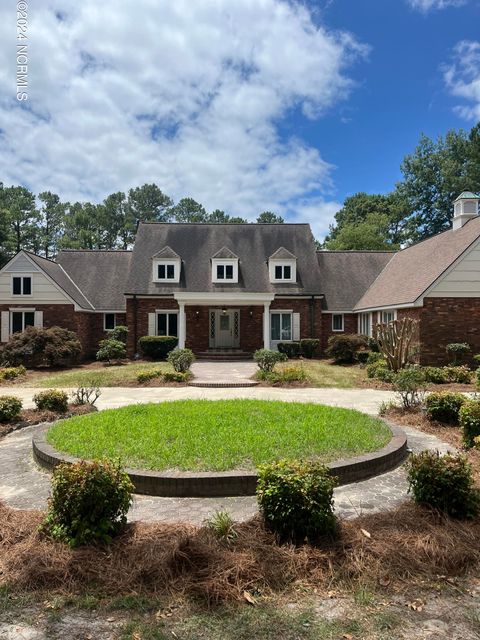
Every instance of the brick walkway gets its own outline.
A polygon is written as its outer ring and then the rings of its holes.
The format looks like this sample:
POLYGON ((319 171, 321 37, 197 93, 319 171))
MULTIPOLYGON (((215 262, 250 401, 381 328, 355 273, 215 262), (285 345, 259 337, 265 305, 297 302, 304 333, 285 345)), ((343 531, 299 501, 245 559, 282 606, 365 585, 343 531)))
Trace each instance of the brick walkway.
MULTIPOLYGON (((371 413, 375 413, 381 400, 390 396, 389 392, 370 390, 306 389, 289 390, 281 389, 172 389, 116 389, 104 389, 100 407, 104 408, 140 402, 180 399, 182 397, 201 397, 213 399, 232 397, 255 397, 305 402, 315 402, 358 409, 371 413)), ((0 442, 0 500, 16 508, 44 508, 49 491, 50 477, 48 473, 38 468, 33 461, 31 453, 31 438, 40 427, 31 427, 11 434, 0 442)), ((200 523, 217 509, 227 509, 236 520, 247 519, 256 512, 255 497, 207 498, 166 498, 137 495, 129 514, 130 520, 156 521, 185 521, 200 523)), ((344 486, 335 490, 336 511, 341 517, 350 518, 362 513, 387 509, 406 499, 407 486, 404 468, 400 467, 390 472, 362 482, 344 486)), ((436 438, 412 428, 405 428, 410 448, 414 451, 429 449, 447 450, 448 446, 436 438)), ((11 391, 22 396, 27 403, 35 391, 15 387, 11 391)))

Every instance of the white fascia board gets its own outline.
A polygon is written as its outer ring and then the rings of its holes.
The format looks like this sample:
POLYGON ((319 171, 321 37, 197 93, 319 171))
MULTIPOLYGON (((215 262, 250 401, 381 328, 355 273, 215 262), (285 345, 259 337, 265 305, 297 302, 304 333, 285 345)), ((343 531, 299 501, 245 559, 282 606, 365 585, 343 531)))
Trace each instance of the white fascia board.
POLYGON ((173 294, 174 299, 180 303, 203 305, 214 304, 234 303, 255 304, 261 304, 274 301, 275 294, 261 293, 209 292, 180 292, 173 294))
POLYGON ((399 309, 408 308, 412 308, 419 307, 423 306, 423 298, 419 298, 414 302, 399 304, 391 304, 366 308, 357 309, 352 312, 358 314, 378 311, 399 309))

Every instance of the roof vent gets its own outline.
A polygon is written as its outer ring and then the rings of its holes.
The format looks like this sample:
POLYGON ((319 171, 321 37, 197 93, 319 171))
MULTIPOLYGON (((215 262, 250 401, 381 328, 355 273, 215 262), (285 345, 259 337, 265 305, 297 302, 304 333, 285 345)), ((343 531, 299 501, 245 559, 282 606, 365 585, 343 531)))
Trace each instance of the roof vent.
POLYGON ((458 196, 454 202, 453 230, 461 228, 471 219, 477 216, 479 212, 480 195, 468 191, 464 191, 458 196))

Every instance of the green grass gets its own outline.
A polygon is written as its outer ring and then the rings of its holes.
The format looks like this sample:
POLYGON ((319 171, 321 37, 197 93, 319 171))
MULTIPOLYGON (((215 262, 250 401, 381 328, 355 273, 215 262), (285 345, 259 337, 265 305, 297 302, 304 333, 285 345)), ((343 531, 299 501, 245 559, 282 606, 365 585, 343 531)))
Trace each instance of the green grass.
POLYGON ((97 386, 102 387, 114 387, 134 383, 139 386, 143 386, 137 383, 137 375, 141 372, 153 369, 161 369, 164 371, 173 371, 173 368, 168 363, 162 362, 143 362, 141 363, 132 363, 116 366, 101 366, 98 368, 83 368, 79 367, 63 372, 57 372, 47 376, 43 375, 29 377, 24 384, 26 386, 34 386, 51 388, 62 387, 97 386))
POLYGON ((367 381, 366 370, 361 368, 357 365, 345 366, 336 365, 324 360, 290 360, 283 364, 277 365, 276 369, 295 366, 302 366, 307 374, 308 386, 323 388, 351 388, 360 387, 367 381))
POLYGON ((218 471, 238 468, 253 469, 259 464, 280 459, 312 458, 325 462, 378 449, 389 440, 390 432, 383 422, 356 411, 313 404, 249 400, 210 401, 206 400, 189 400, 154 404, 135 405, 72 418, 55 424, 48 433, 47 440, 59 450, 81 458, 119 457, 125 466, 154 470, 178 469, 183 470, 207 470, 218 471))

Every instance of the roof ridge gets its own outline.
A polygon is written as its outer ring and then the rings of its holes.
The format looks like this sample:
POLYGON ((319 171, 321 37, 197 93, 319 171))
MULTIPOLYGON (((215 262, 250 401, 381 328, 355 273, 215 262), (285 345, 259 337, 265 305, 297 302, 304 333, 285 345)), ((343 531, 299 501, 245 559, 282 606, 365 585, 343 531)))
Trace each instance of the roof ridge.
POLYGON ((60 249, 59 253, 72 253, 76 252, 81 253, 85 253, 89 252, 94 253, 98 253, 102 252, 109 253, 132 253, 133 249, 60 249))

